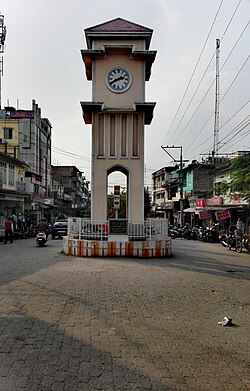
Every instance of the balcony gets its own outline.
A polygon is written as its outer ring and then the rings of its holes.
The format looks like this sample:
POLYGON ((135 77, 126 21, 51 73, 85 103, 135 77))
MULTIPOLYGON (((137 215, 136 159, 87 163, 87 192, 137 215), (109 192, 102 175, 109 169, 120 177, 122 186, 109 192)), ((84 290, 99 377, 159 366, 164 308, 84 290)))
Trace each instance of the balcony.
POLYGON ((26 192, 26 183, 22 181, 17 181, 16 184, 16 190, 19 192, 26 192))

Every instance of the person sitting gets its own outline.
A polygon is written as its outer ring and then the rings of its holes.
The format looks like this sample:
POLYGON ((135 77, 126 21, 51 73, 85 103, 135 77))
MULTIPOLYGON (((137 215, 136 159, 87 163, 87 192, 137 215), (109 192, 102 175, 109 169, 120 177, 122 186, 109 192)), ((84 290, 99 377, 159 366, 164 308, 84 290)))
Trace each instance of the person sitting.
POLYGON ((236 223, 234 222, 232 222, 229 227, 228 229, 228 233, 231 237, 237 229, 236 223))
POLYGON ((38 231, 42 231, 45 232, 46 236, 46 240, 48 239, 49 229, 48 223, 47 222, 45 218, 42 218, 40 222, 38 223, 37 228, 38 231))

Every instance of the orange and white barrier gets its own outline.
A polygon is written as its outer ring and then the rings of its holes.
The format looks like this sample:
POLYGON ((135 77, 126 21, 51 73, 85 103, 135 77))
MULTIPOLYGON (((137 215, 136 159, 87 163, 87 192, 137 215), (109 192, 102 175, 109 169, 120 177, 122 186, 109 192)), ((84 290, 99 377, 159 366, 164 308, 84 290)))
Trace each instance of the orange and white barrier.
POLYGON ((71 239, 67 237, 63 237, 63 250, 65 254, 74 256, 83 257, 92 257, 96 256, 105 257, 119 257, 117 256, 130 257, 149 258, 158 257, 168 257, 172 255, 172 242, 171 238, 162 239, 156 240, 134 241, 123 242, 117 241, 116 242, 88 240, 71 239))

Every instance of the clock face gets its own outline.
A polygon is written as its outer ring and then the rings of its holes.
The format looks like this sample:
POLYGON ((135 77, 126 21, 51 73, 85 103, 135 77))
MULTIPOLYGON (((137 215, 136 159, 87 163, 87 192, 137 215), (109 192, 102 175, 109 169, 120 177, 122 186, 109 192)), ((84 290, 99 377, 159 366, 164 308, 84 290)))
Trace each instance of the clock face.
POLYGON ((110 69, 109 69, 106 75, 106 84, 110 90, 117 93, 126 91, 130 86, 132 81, 132 78, 130 72, 125 68, 120 66, 116 66, 110 69))

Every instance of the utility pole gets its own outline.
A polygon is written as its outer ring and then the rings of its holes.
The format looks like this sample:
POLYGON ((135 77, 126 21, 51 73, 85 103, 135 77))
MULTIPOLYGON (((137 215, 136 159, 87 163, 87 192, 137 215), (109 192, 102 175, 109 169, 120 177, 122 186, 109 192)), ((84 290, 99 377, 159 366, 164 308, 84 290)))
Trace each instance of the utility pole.
MULTIPOLYGON (((0 52, 1 54, 4 53, 4 45, 6 37, 6 33, 7 33, 6 27, 4 24, 4 16, 0 14, 0 52)), ((2 79, 1 81, 3 74, 3 56, 0 61, 0 110, 2 107, 1 97, 2 95, 2 79)))
POLYGON ((220 39, 216 39, 216 79, 215 100, 215 107, 214 128, 214 134, 213 149, 212 154, 213 162, 214 164, 214 159, 215 157, 218 153, 219 131, 219 97, 220 93, 219 80, 219 70, 220 50, 220 39))
POLYGON ((183 227, 184 220, 183 217, 183 209, 184 204, 183 191, 183 172, 182 170, 183 162, 187 162, 189 160, 183 160, 182 146, 176 146, 172 145, 174 146, 165 146, 167 147, 161 146, 161 147, 173 160, 175 162, 179 163, 180 168, 179 171, 179 179, 180 197, 180 209, 181 223, 181 227, 183 227), (166 150, 168 149, 180 149, 180 158, 181 159, 177 160, 166 150))

